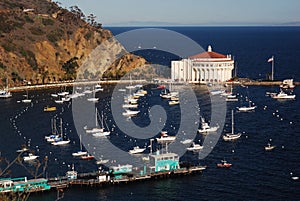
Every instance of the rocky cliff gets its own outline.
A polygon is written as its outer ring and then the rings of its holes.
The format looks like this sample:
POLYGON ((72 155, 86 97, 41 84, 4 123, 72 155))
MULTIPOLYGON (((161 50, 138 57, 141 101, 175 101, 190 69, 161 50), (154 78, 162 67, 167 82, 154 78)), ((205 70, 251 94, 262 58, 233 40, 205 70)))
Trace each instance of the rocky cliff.
POLYGON ((0 3, 0 85, 4 86, 7 79, 10 85, 22 85, 29 82, 33 84, 50 83, 59 81, 76 79, 77 74, 80 78, 99 79, 102 77, 115 78, 119 78, 128 71, 136 67, 143 66, 146 62, 144 58, 127 53, 123 46, 114 40, 111 32, 102 28, 100 24, 96 22, 94 15, 85 16, 78 7, 74 6, 68 10, 62 8, 56 3, 46 0, 2 0, 0 3), (97 61, 91 64, 90 60, 96 58, 89 56, 98 46, 102 47, 101 57, 96 57, 97 61))

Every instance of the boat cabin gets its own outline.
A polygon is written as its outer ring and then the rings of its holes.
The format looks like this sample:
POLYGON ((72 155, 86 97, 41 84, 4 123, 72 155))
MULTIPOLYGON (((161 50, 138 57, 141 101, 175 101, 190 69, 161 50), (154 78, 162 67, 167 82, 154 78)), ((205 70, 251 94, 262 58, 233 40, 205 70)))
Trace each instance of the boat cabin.
POLYGON ((155 155, 150 155, 150 164, 154 166, 151 166, 151 172, 156 172, 171 171, 179 169, 179 157, 178 155, 174 153, 170 153, 160 154, 159 153, 155 155))
POLYGON ((51 186, 47 184, 48 180, 43 178, 27 180, 27 177, 21 177, 23 178, 19 178, 9 179, 11 178, 0 180, 0 192, 32 192, 46 190, 50 190, 51 186))
POLYGON ((113 173, 114 178, 118 179, 122 179, 123 174, 124 175, 127 175, 132 173, 132 168, 133 166, 128 164, 127 165, 123 165, 113 166, 110 167, 110 171, 109 171, 112 175, 113 173))
POLYGON ((72 180, 77 179, 77 173, 78 175, 77 171, 71 170, 72 171, 67 171, 66 174, 66 178, 67 176, 68 180, 72 180))

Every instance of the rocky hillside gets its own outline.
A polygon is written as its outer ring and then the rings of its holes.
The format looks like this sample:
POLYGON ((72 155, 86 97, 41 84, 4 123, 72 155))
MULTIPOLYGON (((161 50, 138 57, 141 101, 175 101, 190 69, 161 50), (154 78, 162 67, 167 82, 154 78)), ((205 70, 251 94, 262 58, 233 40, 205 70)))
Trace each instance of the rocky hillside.
POLYGON ((98 79, 104 76, 110 78, 118 78, 133 68, 144 65, 147 62, 143 58, 127 53, 122 46, 113 40, 111 32, 102 28, 100 24, 95 21, 95 16, 92 14, 85 16, 78 7, 74 6, 68 10, 61 8, 58 3, 55 3, 49 0, 0 0, 0 87, 5 85, 7 79, 10 86, 23 85, 29 83, 33 84, 50 83, 65 80, 73 80, 79 73, 81 78, 98 79), (89 66, 90 55, 98 46, 102 47, 101 57, 96 57, 97 63, 89 66), (123 57, 113 56, 111 55, 120 55, 123 57))

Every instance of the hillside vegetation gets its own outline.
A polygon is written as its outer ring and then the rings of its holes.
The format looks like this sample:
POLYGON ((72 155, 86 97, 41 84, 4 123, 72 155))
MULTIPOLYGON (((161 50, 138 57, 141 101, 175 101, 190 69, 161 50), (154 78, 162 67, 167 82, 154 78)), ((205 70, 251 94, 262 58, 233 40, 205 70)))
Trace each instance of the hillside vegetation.
POLYGON ((76 77, 80 72, 80 77, 86 79, 99 79, 104 76, 108 78, 119 78, 131 69, 144 65, 146 63, 145 59, 126 52, 122 45, 114 41, 112 34, 109 30, 103 29, 101 24, 96 21, 96 17, 92 14, 85 16, 77 5, 67 9, 61 8, 59 2, 53 2, 49 0, 2 0, 0 3, 0 85, 4 86, 7 79, 10 86, 24 85, 29 83, 34 84, 51 83, 59 81, 76 79, 76 77), (104 56, 98 58, 97 65, 92 65, 81 69, 81 65, 88 59, 91 52, 97 47, 102 45, 106 41, 104 52, 110 50, 109 54, 105 53, 104 56), (111 54, 123 56, 121 58, 115 57, 111 57, 111 54))

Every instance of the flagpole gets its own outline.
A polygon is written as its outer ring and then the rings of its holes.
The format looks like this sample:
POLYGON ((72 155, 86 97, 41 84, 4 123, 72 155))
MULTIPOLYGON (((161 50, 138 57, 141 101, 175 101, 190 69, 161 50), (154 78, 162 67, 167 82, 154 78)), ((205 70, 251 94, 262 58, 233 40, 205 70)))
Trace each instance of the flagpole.
POLYGON ((272 56, 272 71, 271 78, 273 82, 274 79, 274 56, 272 56))

